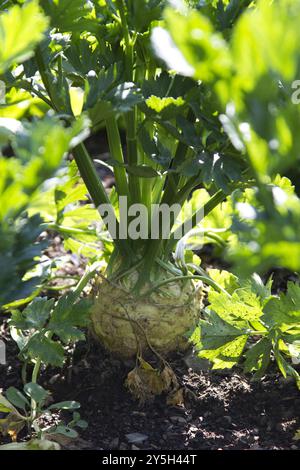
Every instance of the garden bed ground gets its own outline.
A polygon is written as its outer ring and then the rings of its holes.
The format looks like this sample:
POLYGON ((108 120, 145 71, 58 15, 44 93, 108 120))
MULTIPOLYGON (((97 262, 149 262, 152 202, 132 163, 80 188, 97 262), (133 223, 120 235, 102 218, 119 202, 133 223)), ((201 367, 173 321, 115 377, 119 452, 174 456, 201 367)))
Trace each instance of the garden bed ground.
MULTIPOLYGON (((220 374, 207 371, 196 371, 188 367, 182 355, 172 358, 171 363, 181 383, 192 393, 187 393, 186 406, 174 407, 166 406, 165 397, 158 397, 151 404, 139 405, 124 388, 124 380, 128 371, 132 364, 124 364, 110 357, 90 338, 88 342, 79 344, 73 355, 73 363, 60 370, 49 369, 41 378, 41 384, 52 391, 54 401, 69 400, 78 400, 82 405, 81 416, 88 421, 89 426, 76 441, 63 440, 62 444, 67 448, 74 449, 215 449, 300 449, 299 441, 294 441, 293 437, 300 424, 300 395, 293 382, 271 373, 261 383, 254 383, 242 374, 236 371, 229 374, 220 374)), ((8 348, 7 366, 0 366, 0 389, 5 389, 9 386, 21 386, 19 364, 16 358, 16 348, 8 338, 6 329, 2 328, 1 337, 6 339, 8 348)))

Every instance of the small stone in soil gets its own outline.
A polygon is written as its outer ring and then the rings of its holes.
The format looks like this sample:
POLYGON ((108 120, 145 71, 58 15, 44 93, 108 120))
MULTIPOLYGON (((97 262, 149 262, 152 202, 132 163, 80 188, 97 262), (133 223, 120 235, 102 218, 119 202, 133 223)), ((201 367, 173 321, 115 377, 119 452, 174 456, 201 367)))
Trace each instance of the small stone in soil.
POLYGON ((148 440, 148 436, 144 434, 138 433, 129 433, 131 434, 126 434, 126 439, 127 439, 129 443, 135 444, 142 443, 147 440, 148 440))

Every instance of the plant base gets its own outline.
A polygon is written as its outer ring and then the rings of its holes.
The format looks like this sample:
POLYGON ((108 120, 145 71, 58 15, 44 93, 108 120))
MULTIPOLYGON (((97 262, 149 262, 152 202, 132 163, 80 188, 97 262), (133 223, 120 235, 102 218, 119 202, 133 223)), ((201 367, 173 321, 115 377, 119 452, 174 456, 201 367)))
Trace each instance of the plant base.
POLYGON ((178 350, 184 350, 188 347, 187 332, 194 327, 200 316, 203 295, 201 282, 196 284, 192 281, 174 281, 167 284, 147 297, 137 297, 132 295, 131 291, 137 276, 132 276, 116 285, 105 279, 98 279, 94 287, 94 304, 91 315, 94 332, 106 349, 121 358, 130 358, 145 353, 151 349, 158 353, 165 355, 178 350))

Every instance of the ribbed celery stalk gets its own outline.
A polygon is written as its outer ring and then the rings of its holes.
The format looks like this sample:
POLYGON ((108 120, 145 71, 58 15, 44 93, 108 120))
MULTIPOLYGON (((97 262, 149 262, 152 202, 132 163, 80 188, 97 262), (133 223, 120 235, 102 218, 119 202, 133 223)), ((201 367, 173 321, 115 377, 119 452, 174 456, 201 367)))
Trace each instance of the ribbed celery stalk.
POLYGON ((120 166, 115 165, 114 170, 116 189, 119 195, 120 196, 129 196, 129 192, 128 185, 125 168, 121 166, 124 165, 124 160, 123 153, 119 131, 118 125, 115 117, 112 117, 106 120, 106 129, 107 133, 110 152, 111 157, 118 162, 120 166))
MULTIPOLYGON (((126 9, 124 0, 115 0, 119 11, 122 26, 125 45, 125 76, 127 81, 132 82, 134 78, 134 68, 133 64, 134 60, 134 41, 130 36, 127 20, 126 9)), ((126 127, 127 154, 127 158, 129 166, 136 166, 138 163, 138 150, 136 133, 137 131, 137 111, 135 106, 132 110, 125 114, 124 118, 126 127)), ((128 179, 129 188, 131 199, 133 203, 141 203, 141 189, 139 177, 129 174, 128 179)))

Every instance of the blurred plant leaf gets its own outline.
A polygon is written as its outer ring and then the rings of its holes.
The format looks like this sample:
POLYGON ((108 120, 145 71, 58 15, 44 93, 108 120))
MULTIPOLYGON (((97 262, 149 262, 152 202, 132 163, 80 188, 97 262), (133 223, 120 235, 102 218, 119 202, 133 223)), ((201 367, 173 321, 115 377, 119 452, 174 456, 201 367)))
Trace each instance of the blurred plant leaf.
POLYGON ((48 25, 47 19, 40 10, 38 2, 34 0, 31 0, 21 7, 17 5, 11 7, 5 12, 0 15, 0 40, 1 44, 0 59, 0 74, 17 62, 26 61, 34 52, 34 48, 42 39, 45 31, 48 25))

